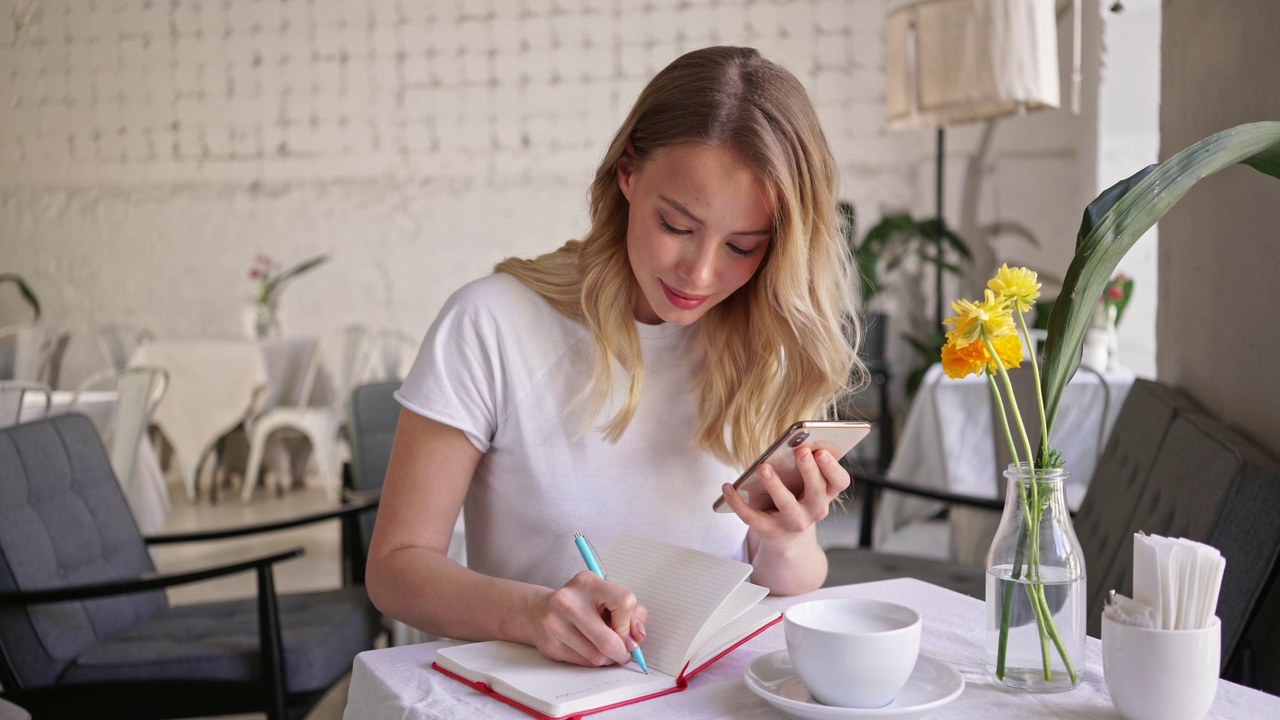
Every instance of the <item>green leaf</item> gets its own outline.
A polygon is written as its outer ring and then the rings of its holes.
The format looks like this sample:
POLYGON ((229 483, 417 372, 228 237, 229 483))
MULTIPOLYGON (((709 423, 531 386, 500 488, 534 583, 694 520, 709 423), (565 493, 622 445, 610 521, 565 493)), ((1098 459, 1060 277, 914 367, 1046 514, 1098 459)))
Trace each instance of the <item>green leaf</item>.
POLYGON ((268 299, 277 292, 284 282, 312 269, 328 260, 328 255, 321 255, 301 263, 286 271, 270 281, 263 289, 262 296, 268 299))
POLYGON ((21 276, 14 273, 0 273, 0 282, 12 282, 17 285, 19 292, 32 308, 34 313, 34 319, 39 320, 41 313, 41 308, 37 297, 21 276))
POLYGON ((1041 383, 1049 432, 1053 426, 1064 389, 1078 367, 1086 331, 1096 303, 1122 257, 1196 182, 1228 166, 1243 163, 1269 176, 1280 178, 1280 122, 1269 121, 1242 125, 1216 134, 1191 146, 1161 164, 1143 170, 1104 192, 1086 209, 1078 237, 1076 251, 1048 322, 1048 337, 1044 347, 1044 370, 1041 383))

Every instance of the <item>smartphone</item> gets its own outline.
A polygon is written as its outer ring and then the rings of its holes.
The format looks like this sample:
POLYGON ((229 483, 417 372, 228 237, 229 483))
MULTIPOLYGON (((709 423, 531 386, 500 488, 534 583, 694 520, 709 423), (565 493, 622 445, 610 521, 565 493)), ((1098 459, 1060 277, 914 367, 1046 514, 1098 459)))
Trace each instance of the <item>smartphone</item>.
MULTIPOLYGON (((776 508, 757 473, 758 468, 766 462, 770 465, 786 487, 798 496, 802 493, 804 485, 800 472, 795 464, 794 449, 805 445, 815 452, 823 448, 839 460, 870 433, 871 426, 867 421, 800 421, 790 426, 732 485, 750 506, 765 511, 776 508)), ((717 512, 726 513, 733 512, 721 494, 711 506, 717 512)))

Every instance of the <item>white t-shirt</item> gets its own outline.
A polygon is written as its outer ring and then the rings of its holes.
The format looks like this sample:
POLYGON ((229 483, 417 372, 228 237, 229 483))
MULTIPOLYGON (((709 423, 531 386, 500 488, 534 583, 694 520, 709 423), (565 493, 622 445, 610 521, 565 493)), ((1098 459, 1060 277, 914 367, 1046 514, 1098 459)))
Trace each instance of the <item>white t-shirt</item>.
MULTIPOLYGON (((699 363, 696 326, 637 324, 645 368, 643 392, 636 414, 618 443, 609 443, 598 428, 615 413, 617 405, 607 406, 589 428, 579 432, 586 403, 567 410, 590 379, 595 348, 588 328, 559 314, 540 296, 511 275, 499 273, 468 283, 448 300, 425 338, 421 350, 396 397, 408 410, 463 431, 482 456, 464 503, 468 567, 485 574, 557 588, 586 567, 574 544, 574 533, 584 534, 600 549, 621 532, 654 538, 742 561, 746 527, 735 515, 716 513, 710 508, 723 483, 734 480, 738 472, 693 444, 697 407, 694 383, 699 363)), ((628 379, 620 369, 614 377, 614 403, 625 397, 628 379)))

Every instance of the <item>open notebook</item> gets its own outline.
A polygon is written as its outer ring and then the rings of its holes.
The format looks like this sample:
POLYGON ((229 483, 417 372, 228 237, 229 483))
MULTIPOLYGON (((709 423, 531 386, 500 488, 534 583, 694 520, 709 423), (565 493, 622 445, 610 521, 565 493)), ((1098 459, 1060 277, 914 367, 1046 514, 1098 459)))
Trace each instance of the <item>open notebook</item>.
POLYGON ((590 668, 549 660, 532 647, 498 640, 438 649, 434 668, 536 716, 546 718, 584 715, 682 690, 692 676, 781 618, 780 613, 757 605, 767 594, 767 589, 745 582, 752 570, 750 565, 678 546, 622 534, 600 554, 608 579, 630 589, 649 612, 642 649, 651 674, 646 675, 634 664, 590 668))

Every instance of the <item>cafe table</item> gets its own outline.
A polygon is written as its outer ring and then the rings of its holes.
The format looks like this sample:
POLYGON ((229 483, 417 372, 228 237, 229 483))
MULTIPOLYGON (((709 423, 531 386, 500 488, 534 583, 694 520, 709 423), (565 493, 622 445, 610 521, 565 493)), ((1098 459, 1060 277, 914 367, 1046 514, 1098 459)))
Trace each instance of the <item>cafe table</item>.
MULTIPOLYGON (((963 693, 928 716, 937 720, 991 720, 995 718, 1035 718, 1118 719, 1102 675, 1101 641, 1088 637, 1083 683, 1072 691, 1044 696, 1007 691, 990 679, 984 667, 985 609, 984 602, 919 580, 904 578, 821 589, 798 597, 767 597, 762 604, 782 610, 797 602, 822 598, 868 598, 895 602, 911 607, 923 617, 921 653, 950 665, 965 678, 963 693)), ((437 649, 456 642, 442 641, 363 652, 355 657, 344 718, 348 720, 491 718, 526 718, 531 717, 431 668, 437 649)), ((744 719, 777 719, 785 716, 746 687, 743 677, 746 666, 761 655, 786 648, 781 623, 763 632, 691 679, 686 690, 591 716, 607 720, 637 719, 658 720, 727 718, 744 719)), ((1280 698, 1221 679, 1208 719, 1280 717, 1280 698)))

